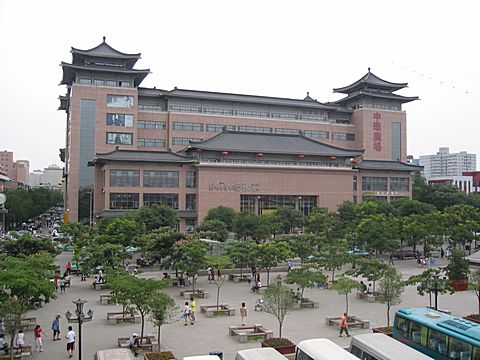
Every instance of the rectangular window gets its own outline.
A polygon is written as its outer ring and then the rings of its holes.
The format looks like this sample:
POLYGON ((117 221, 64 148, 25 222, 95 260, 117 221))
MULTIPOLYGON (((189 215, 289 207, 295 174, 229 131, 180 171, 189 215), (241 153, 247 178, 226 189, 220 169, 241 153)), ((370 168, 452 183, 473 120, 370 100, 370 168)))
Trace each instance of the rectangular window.
POLYGON ((90 80, 92 79, 80 78, 78 82, 79 84, 86 85, 91 85, 92 81, 90 80))
POLYGON ((332 138, 333 140, 350 141, 354 141, 355 139, 355 134, 343 133, 339 133, 333 132, 332 134, 332 138))
POLYGON ((365 191, 387 191, 387 178, 385 177, 362 177, 362 190, 365 191))
POLYGON ((165 141, 164 139, 144 139, 140 138, 138 139, 137 140, 137 146, 140 147, 165 147, 166 142, 165 141))
POLYGON ((298 129, 280 128, 276 128, 275 131, 278 134, 296 135, 300 134, 298 129))
POLYGON ((108 86, 112 87, 116 87, 117 85, 116 81, 109 80, 105 80, 105 85, 108 86))
POLYGON ((143 174, 144 176, 144 187, 160 187, 179 188, 179 171, 162 171, 148 170, 144 170, 143 174))
POLYGON ((432 350, 442 355, 447 355, 447 335, 432 329, 429 329, 427 344, 427 347, 432 350))
POLYGON ((196 138, 186 138, 174 137, 171 144, 176 145, 188 146, 190 143, 190 141, 194 141, 196 142, 201 141, 204 139, 196 138))
POLYGON ((166 123, 163 121, 149 121, 139 120, 137 123, 138 128, 141 129, 161 130, 165 130, 166 128, 166 123))
POLYGON ((124 87, 127 88, 131 87, 131 83, 127 81, 120 81, 119 84, 120 87, 124 87))
POLYGON ((235 113, 237 116, 254 117, 266 118, 269 116, 268 112, 256 111, 240 110, 236 110, 235 113))
POLYGON ((304 130, 303 132, 304 136, 312 138, 321 138, 328 139, 329 137, 329 132, 327 131, 308 130, 304 130))
POLYGON ((186 187, 189 188, 195 188, 196 186, 196 172, 194 171, 187 171, 186 176, 186 187))
POLYGON ((110 209, 139 209, 139 193, 110 193, 110 209))
POLYGON ((271 128, 265 127, 247 126, 238 126, 238 130, 241 131, 245 132, 262 133, 272 133, 273 129, 271 128))
POLYGON ((131 108, 135 107, 134 106, 134 97, 132 96, 118 95, 107 95, 107 107, 131 108))
POLYGON ((170 194, 148 193, 144 193, 143 198, 144 206, 147 206, 155 204, 166 205, 171 207, 174 209, 178 210, 178 194, 170 194))
POLYGON ((140 187, 140 170, 119 170, 112 169, 110 172, 110 187, 140 187))
POLYGON ((408 338, 410 320, 404 318, 399 316, 397 319, 396 327, 400 335, 405 338, 408 338))
POLYGON ((105 86, 105 81, 100 79, 94 79, 94 85, 97 86, 105 86))
POLYGON ((148 112, 157 112, 166 111, 166 107, 165 106, 157 105, 144 104, 140 104, 138 105, 138 109, 139 111, 148 112))
POLYGON ((411 321, 409 335, 409 339, 418 344, 422 344, 421 340, 424 327, 418 323, 412 322, 411 321))
POLYGON ((242 195, 241 194, 240 211, 244 211, 244 210, 248 211, 255 212, 255 198, 257 197, 250 195, 242 195))
POLYGON ((178 122, 173 122, 173 130, 184 131, 203 131, 203 125, 202 123, 198 123, 178 122))
POLYGON ((401 159, 401 123, 397 122, 393 122, 392 125, 392 160, 395 161, 400 161, 401 159))
POLYGON ((106 125, 111 126, 132 127, 133 125, 133 115, 125 114, 119 114, 107 113, 106 116, 106 125))
POLYGON ((234 125, 216 124, 207 124, 206 127, 206 131, 209 132, 222 132, 224 127, 225 127, 227 131, 235 131, 235 127, 234 125))
POLYGON ((271 116, 273 118, 282 119, 293 120, 297 118, 297 116, 296 114, 280 113, 272 113, 271 116))
POLYGON ((129 133, 119 133, 107 132, 106 135, 106 140, 107 144, 115 144, 132 145, 132 140, 133 134, 129 133))
POLYGON ((357 183, 358 181, 357 176, 353 176, 353 191, 357 191, 357 183))
POLYGON ((190 211, 196 211, 196 194, 186 194, 186 203, 185 210, 190 211))
POLYGON ((199 106, 190 106, 176 105, 172 105, 171 107, 170 105, 170 110, 176 112, 184 112, 197 113, 201 113, 202 111, 201 107, 199 106))
POLYGON ((186 224, 185 231, 188 232, 195 232, 196 228, 196 220, 194 219, 187 219, 185 220, 186 224))
POLYGON ((390 191, 404 192, 408 192, 409 190, 409 178, 399 178, 394 177, 390 178, 390 191))
POLYGON ((229 109, 217 108, 210 108, 206 107, 208 108, 204 108, 204 113, 208 114, 217 115, 233 115, 233 110, 229 109))

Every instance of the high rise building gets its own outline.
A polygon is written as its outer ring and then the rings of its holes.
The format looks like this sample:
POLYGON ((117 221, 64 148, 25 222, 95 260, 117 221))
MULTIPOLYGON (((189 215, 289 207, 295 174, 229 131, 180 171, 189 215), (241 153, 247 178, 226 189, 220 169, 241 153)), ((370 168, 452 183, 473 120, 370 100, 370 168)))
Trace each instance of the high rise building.
POLYGON ((0 151, 0 168, 2 169, 2 173, 6 175, 9 179, 9 181, 5 183, 5 187, 10 189, 21 188, 28 188, 29 184, 29 160, 20 160, 14 161, 14 153, 6 150, 4 151, 0 151))
POLYGON ((450 153, 448 147, 441 147, 437 153, 433 155, 421 155, 419 158, 419 164, 424 167, 424 175, 427 180, 432 180, 457 176, 462 176, 463 172, 476 171, 476 154, 469 154, 465 151, 457 153, 450 153))
POLYGON ((67 94, 60 97, 60 109, 67 111, 67 123, 65 157, 65 204, 70 222, 78 219, 79 189, 93 189, 95 216, 116 215, 137 209, 141 206, 158 203, 167 204, 178 210, 181 230, 190 229, 205 216, 209 208, 220 205, 230 206, 236 210, 249 209, 263 214, 282 206, 293 206, 307 213, 316 205, 335 209, 344 200, 357 201, 368 198, 380 198, 388 201, 411 196, 411 172, 420 168, 406 164, 406 115, 402 104, 419 99, 395 94, 408 84, 384 81, 370 71, 350 85, 333 90, 346 96, 338 101, 321 103, 308 95, 303 99, 295 99, 181 89, 165 90, 141 87, 141 82, 150 73, 149 69, 133 69, 141 54, 125 54, 108 45, 105 40, 97 46, 87 50, 72 48, 72 63, 62 62, 63 76, 61 83, 67 86, 67 94))
POLYGON ((57 165, 53 164, 42 170, 36 170, 30 174, 30 186, 34 188, 43 187, 48 188, 54 190, 62 190, 63 173, 63 169, 57 165))

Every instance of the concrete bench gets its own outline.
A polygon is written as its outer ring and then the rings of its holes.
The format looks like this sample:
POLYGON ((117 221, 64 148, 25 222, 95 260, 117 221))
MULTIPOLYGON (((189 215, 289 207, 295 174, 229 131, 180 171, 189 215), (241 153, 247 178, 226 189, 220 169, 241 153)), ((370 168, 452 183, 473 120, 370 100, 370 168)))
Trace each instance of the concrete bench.
POLYGON ((216 305, 201 305, 200 308, 202 313, 204 313, 208 317, 223 316, 221 315, 230 316, 235 316, 236 314, 236 309, 229 306, 225 304, 222 304, 217 307, 216 305))
POLYGON ((37 318, 35 317, 32 317, 28 318, 22 318, 20 323, 20 327, 25 331, 33 331, 35 327, 37 324, 37 318))
MULTIPOLYGON (((139 345, 139 348, 145 350, 153 351, 154 350, 154 346, 158 345, 158 339, 153 335, 147 335, 143 337, 142 338, 142 344, 139 345)), ((128 348, 129 346, 129 337, 119 337, 118 340, 118 346, 121 348, 128 348)), ((139 339, 140 341, 140 336, 139 339)))
POLYGON ((273 337, 273 331, 265 329, 261 324, 256 324, 253 326, 229 326, 229 336, 238 336, 239 342, 241 343, 245 343, 249 340, 264 340, 269 339, 273 337))
POLYGON ((248 282, 252 280, 251 276, 245 275, 241 275, 243 276, 233 274, 229 274, 228 277, 229 280, 237 283, 244 282, 248 282))
POLYGON ((104 305, 105 305, 109 304, 112 298, 112 295, 110 294, 101 294, 100 297, 100 303, 104 305))
POLYGON ((319 302, 316 302, 308 298, 304 298, 300 303, 300 307, 319 308, 319 302))
MULTIPOLYGON (((0 360, 9 360, 11 359, 11 355, 10 354, 6 354, 2 353, 1 355, 0 353, 0 360)), ((20 354, 15 354, 13 355, 13 359, 20 359, 22 358, 22 354, 18 353, 20 354)))
POLYGON ((202 289, 196 289, 194 294, 192 290, 181 290, 180 292, 180 296, 186 299, 190 299, 191 297, 198 298, 209 298, 209 292, 202 289))
POLYGON ((24 357, 31 356, 32 350, 32 346, 30 345, 26 345, 21 348, 17 347, 19 346, 14 346, 13 349, 16 355, 17 354, 18 354, 24 357))
POLYGON ((93 283, 92 285, 95 290, 100 290, 109 288, 110 284, 109 284, 106 282, 101 282, 99 283, 93 283))
POLYGON ((140 314, 136 313, 132 314, 134 315, 128 314, 124 314, 121 312, 108 312, 107 315, 107 321, 109 325, 115 325, 121 322, 128 322, 139 323, 141 322, 141 318, 140 314))
MULTIPOLYGON (((370 327, 370 320, 363 320, 355 316, 352 316, 347 319, 347 325, 349 328, 352 327, 357 327, 366 329, 370 327)), ((333 325, 340 326, 341 318, 342 317, 326 317, 326 325, 330 326, 333 325)))

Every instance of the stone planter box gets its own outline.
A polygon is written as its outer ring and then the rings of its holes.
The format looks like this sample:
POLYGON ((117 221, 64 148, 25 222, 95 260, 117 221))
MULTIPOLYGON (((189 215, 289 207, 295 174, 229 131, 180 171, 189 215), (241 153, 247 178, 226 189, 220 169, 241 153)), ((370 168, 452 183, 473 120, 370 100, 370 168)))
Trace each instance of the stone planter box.
POLYGON ((236 314, 236 308, 232 308, 227 304, 222 304, 217 307, 216 305, 201 305, 200 308, 202 313, 205 313, 206 317, 227 316, 235 316, 236 314))
POLYGON ((111 303, 111 301, 112 295, 110 294, 101 294, 100 297, 100 302, 102 305, 106 305, 110 303, 111 303))
POLYGON ((261 324, 256 324, 253 326, 229 326, 229 336, 237 336, 240 343, 245 343, 250 340, 253 341, 269 339, 273 337, 273 331, 265 329, 261 324))
POLYGON ((160 354, 164 356, 162 357, 165 359, 172 360, 176 360, 175 356, 169 351, 163 351, 161 352, 147 352, 143 354, 143 359, 146 360, 156 360, 156 359, 160 354))
MULTIPOLYGON (((141 349, 148 350, 152 352, 154 346, 158 346, 158 339, 153 335, 147 335, 142 337, 142 344, 138 347, 141 349)), ((121 348, 128 348, 129 346, 128 342, 130 337, 119 337, 118 340, 118 346, 121 348)))
POLYGON ((288 345, 274 346, 270 346, 263 341, 261 343, 262 347, 271 347, 273 348, 281 354, 285 355, 290 354, 295 354, 296 350, 296 346, 293 342, 288 345))
POLYGON ((209 296, 209 292, 202 289, 195 289, 195 292, 192 292, 194 291, 190 289, 188 290, 181 290, 180 292, 180 296, 186 299, 190 299, 191 297, 198 298, 208 298, 209 296))
POLYGON ((476 323, 480 323, 480 314, 470 314, 470 315, 463 317, 465 319, 476 323))
POLYGON ((460 277, 456 278, 453 277, 449 278, 450 284, 450 286, 456 291, 463 291, 467 290, 468 286, 468 278, 466 277, 460 277))
POLYGON ((115 325, 122 322, 126 322, 139 323, 141 322, 141 317, 139 313, 135 312, 133 315, 129 314, 125 314, 121 312, 107 312, 107 321, 109 325, 115 325))
MULTIPOLYGON (((370 327, 370 320, 363 320, 355 316, 351 316, 347 319, 347 323, 348 327, 358 327, 363 328, 365 329, 370 327)), ((326 317, 326 325, 330 325, 328 326, 334 325, 338 326, 340 325, 341 317, 326 317)))
POLYGON ((382 333, 388 336, 393 337, 393 326, 389 326, 391 327, 382 327, 372 328, 372 332, 375 333, 382 333))
POLYGON ((308 298, 304 298, 300 303, 300 307, 311 308, 319 308, 319 302, 316 302, 308 298))

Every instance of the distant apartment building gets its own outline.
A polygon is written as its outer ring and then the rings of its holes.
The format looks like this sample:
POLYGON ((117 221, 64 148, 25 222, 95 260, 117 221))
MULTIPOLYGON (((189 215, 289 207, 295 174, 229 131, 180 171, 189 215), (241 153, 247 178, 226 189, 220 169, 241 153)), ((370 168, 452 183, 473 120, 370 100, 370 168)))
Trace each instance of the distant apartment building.
POLYGON ((419 159, 419 164, 424 167, 424 175, 427 181, 432 180, 438 180, 444 178, 448 178, 456 176, 462 176, 463 172, 470 171, 476 171, 476 154, 469 154, 465 151, 457 153, 449 153, 449 147, 441 147, 436 155, 422 155, 419 159))
POLYGON ((30 175, 30 186, 34 188, 40 188, 38 187, 48 188, 54 190, 62 190, 63 170, 59 165, 53 164, 42 170, 34 170, 30 175))
POLYGON ((0 166, 3 170, 3 174, 9 178, 9 182, 5 182, 5 187, 10 189, 23 188, 29 188, 29 160, 20 160, 14 161, 14 153, 6 150, 0 152, 0 166))

